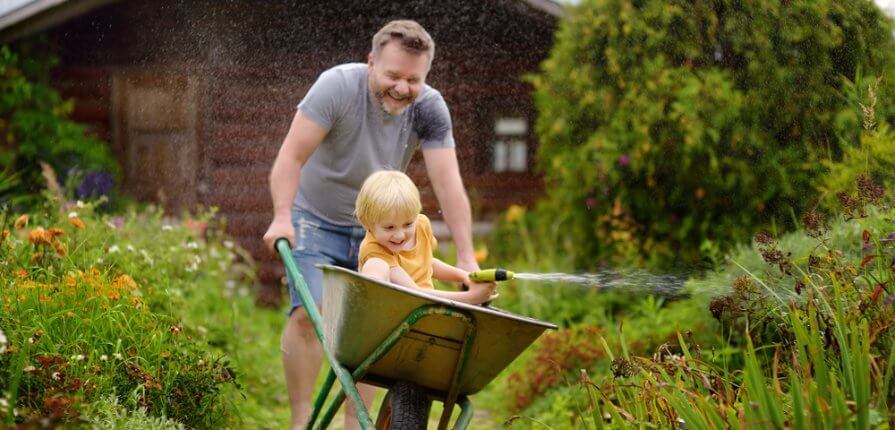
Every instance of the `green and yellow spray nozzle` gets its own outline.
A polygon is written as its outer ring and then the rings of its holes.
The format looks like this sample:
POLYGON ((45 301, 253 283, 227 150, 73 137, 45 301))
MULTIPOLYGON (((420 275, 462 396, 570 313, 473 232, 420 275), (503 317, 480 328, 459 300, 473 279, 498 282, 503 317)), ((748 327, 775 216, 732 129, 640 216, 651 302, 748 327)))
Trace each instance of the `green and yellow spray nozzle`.
POLYGON ((469 279, 473 282, 494 282, 511 280, 514 276, 514 272, 503 269, 485 269, 469 273, 469 279))

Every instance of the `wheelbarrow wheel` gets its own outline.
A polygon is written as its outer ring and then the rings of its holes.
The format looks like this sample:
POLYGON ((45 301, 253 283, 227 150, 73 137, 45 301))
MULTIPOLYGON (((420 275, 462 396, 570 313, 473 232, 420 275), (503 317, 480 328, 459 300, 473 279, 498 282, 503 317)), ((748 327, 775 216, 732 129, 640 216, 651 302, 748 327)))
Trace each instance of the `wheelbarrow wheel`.
POLYGON ((415 384, 404 381, 399 381, 390 388, 380 408, 376 423, 376 429, 383 430, 423 430, 427 429, 429 411, 431 404, 424 389, 415 384))

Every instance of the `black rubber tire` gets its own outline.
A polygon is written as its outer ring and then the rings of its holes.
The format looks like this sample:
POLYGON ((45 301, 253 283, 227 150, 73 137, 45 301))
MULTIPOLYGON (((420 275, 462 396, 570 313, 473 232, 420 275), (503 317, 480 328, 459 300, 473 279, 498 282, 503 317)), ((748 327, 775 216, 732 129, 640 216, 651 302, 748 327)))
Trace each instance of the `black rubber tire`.
POLYGON ((412 383, 404 381, 399 381, 392 386, 383 401, 377 421, 376 428, 381 429, 387 428, 391 430, 426 430, 428 423, 428 417, 431 405, 424 389, 412 383))

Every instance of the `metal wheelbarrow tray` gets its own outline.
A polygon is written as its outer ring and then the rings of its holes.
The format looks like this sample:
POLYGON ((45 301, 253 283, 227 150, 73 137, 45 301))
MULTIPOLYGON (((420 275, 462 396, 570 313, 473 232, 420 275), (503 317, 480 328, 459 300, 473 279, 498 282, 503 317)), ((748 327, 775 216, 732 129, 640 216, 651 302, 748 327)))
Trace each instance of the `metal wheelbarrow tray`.
POLYGON ((394 381, 410 381, 435 392, 449 392, 453 386, 458 395, 470 395, 479 391, 489 383, 546 329, 556 329, 555 325, 494 308, 471 305, 428 295, 424 291, 383 282, 340 267, 321 265, 324 275, 323 319, 326 342, 340 363, 350 369, 357 369, 395 329, 405 323, 405 319, 419 309, 429 307, 434 310, 418 319, 394 345, 390 350, 370 366, 364 379, 387 388, 394 381), (468 324, 456 314, 465 314, 473 319, 474 336, 464 358, 461 353, 468 331, 468 324), (457 363, 467 364, 455 384, 452 380, 457 363))

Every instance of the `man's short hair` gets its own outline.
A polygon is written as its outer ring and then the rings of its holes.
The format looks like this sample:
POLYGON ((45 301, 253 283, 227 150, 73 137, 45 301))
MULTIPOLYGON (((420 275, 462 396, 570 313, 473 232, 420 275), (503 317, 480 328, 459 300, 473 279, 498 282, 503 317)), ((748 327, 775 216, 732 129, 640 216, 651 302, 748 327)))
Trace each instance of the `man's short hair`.
POLYGON ((393 41, 398 41, 401 48, 408 52, 416 54, 428 54, 429 66, 434 59, 435 45, 434 40, 420 24, 411 20, 396 20, 388 23, 375 34, 372 41, 372 47, 371 54, 377 59, 381 51, 384 46, 393 41))
POLYGON ((372 174, 366 179, 361 188, 356 201, 355 214, 362 225, 369 230, 389 216, 394 216, 410 218, 419 214, 422 210, 419 190, 409 177, 402 172, 393 170, 383 170, 372 174))

